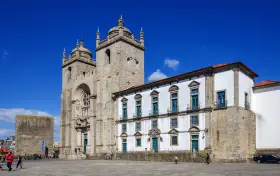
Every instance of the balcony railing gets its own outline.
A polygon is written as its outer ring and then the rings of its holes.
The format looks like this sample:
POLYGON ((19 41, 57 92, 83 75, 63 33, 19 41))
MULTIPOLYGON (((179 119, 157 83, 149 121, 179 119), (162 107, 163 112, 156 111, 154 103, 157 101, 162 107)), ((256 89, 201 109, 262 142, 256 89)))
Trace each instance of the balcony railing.
POLYGON ((179 113, 179 105, 177 108, 173 108, 169 109, 168 107, 167 111, 167 114, 175 114, 179 113))
POLYGON ((249 102, 245 102, 245 108, 246 110, 250 110, 250 103, 249 102))
POLYGON ((227 108, 227 100, 216 100, 218 101, 214 101, 214 105, 216 109, 223 109, 227 108))
POLYGON ((200 105, 198 104, 199 105, 194 105, 190 106, 188 103, 187 107, 187 111, 195 111, 200 109, 200 105))
POLYGON ((150 111, 149 114, 149 116, 151 116, 155 117, 159 115, 159 112, 157 111, 150 111))
POLYGON ((133 114, 133 118, 135 119, 139 119, 138 118, 140 119, 142 117, 142 113, 135 113, 137 114, 133 114))
POLYGON ((127 116, 120 116, 120 120, 127 120, 127 116))

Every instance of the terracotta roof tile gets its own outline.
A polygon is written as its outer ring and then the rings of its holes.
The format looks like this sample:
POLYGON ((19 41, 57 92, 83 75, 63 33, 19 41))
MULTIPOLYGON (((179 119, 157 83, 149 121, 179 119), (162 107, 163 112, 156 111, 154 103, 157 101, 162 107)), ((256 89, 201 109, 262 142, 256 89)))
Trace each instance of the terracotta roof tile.
POLYGON ((266 81, 263 81, 254 85, 254 87, 260 87, 273 84, 280 83, 280 81, 264 80, 266 81))
POLYGON ((222 67, 227 65, 229 64, 223 63, 222 64, 218 64, 211 67, 216 68, 222 67))

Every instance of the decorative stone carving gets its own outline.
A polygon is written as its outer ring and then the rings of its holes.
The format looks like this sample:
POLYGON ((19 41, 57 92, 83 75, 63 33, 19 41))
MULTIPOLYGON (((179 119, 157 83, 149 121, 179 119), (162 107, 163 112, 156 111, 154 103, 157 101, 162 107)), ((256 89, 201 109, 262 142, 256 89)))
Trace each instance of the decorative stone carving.
POLYGON ((153 128, 149 131, 148 135, 152 138, 158 137, 161 133, 161 131, 157 128, 153 128))

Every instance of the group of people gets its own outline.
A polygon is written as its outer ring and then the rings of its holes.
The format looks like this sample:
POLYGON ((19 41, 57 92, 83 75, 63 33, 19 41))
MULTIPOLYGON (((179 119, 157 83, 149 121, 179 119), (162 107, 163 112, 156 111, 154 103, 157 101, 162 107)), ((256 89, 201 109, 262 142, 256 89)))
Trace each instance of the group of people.
MULTIPOLYGON (((12 152, 10 152, 4 156, 4 159, 3 157, 1 162, 3 162, 1 163, 5 162, 6 159, 8 170, 9 171, 13 170, 12 169, 12 164, 14 160, 14 156, 13 156, 12 152)), ((16 167, 17 169, 20 165, 20 169, 22 169, 22 165, 23 163, 22 158, 19 154, 17 163, 16 167)), ((1 165, 0 164, 0 169, 3 169, 1 165)), ((0 159, 1 161, 1 157, 0 159)))

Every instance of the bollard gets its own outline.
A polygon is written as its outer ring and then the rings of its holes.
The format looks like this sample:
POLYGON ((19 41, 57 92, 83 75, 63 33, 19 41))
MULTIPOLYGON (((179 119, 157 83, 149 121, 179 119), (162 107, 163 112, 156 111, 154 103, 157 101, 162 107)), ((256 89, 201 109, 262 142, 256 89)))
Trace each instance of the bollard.
POLYGON ((178 164, 178 159, 176 155, 175 158, 175 164, 178 164))

